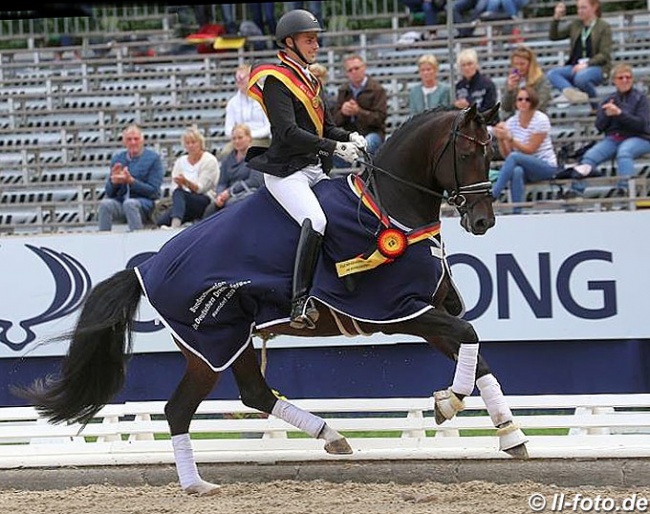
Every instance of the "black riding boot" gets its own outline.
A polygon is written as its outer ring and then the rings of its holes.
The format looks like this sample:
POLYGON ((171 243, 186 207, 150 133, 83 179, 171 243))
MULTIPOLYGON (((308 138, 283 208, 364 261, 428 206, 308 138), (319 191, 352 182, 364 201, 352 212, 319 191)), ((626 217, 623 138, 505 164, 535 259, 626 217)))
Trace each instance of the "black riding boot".
POLYGON ((302 226, 295 260, 293 278, 293 291, 290 327, 300 329, 305 328, 314 329, 319 316, 318 310, 312 305, 307 305, 307 300, 322 243, 322 235, 312 229, 311 221, 306 219, 302 226))

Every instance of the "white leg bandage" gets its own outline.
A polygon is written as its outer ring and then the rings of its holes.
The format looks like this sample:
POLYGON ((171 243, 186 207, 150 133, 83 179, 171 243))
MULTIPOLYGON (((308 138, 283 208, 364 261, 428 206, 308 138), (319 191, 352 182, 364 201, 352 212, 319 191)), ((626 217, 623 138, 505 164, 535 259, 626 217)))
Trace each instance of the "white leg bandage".
POLYGON ((487 374, 476 380, 476 384, 479 390, 495 428, 509 421, 513 421, 513 416, 511 410, 507 404, 499 383, 492 374, 487 374))
POLYGON ((278 399, 273 408, 271 414, 302 430, 314 438, 318 438, 325 425, 325 421, 321 418, 311 413, 301 409, 290 403, 284 400, 278 399))
POLYGON ((175 462, 181 488, 185 489, 202 481, 199 475, 197 467, 194 458, 189 434, 181 434, 172 436, 172 442, 175 462))
POLYGON ((468 396, 472 394, 474 388, 479 347, 479 343, 462 343, 460 346, 456 368, 451 388, 454 393, 468 396))

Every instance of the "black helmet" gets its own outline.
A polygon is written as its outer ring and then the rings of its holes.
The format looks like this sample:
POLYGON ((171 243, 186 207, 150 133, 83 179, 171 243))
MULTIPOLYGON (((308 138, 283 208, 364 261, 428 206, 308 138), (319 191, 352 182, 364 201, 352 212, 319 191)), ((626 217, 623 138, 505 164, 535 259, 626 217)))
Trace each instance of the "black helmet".
POLYGON ((281 17, 277 23, 275 37, 278 45, 284 48, 284 39, 294 34, 306 32, 323 32, 324 30, 315 16, 309 11, 301 9, 297 9, 288 12, 281 17))

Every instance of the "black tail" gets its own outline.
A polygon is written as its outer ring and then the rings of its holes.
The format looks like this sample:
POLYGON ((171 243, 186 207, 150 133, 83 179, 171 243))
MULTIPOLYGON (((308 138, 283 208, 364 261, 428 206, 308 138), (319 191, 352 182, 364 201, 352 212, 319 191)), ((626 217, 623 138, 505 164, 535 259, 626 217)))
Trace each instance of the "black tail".
POLYGON ((71 335, 71 343, 58 375, 38 380, 28 387, 13 387, 14 394, 29 401, 52 423, 75 422, 85 424, 120 391, 124 383, 127 358, 131 352, 133 323, 142 292, 135 270, 130 269, 119 272, 96 285, 85 300, 79 319, 71 335))

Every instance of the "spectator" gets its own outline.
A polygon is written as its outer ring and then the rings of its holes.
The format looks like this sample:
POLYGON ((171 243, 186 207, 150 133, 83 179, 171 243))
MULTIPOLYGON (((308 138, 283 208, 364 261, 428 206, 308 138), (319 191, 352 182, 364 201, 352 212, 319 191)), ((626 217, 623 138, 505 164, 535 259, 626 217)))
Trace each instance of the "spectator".
POLYGON ((455 86, 456 98, 453 105, 459 109, 464 109, 475 103, 481 112, 487 111, 496 105, 497 101, 497 90, 493 81, 488 76, 480 74, 477 51, 473 49, 464 49, 459 54, 457 58, 457 63, 460 69, 460 73, 462 77, 455 86))
MULTIPOLYGON (((440 12, 444 12, 446 4, 446 0, 402 0, 403 4, 408 7, 410 12, 422 12, 424 15, 424 24, 427 26, 439 25, 438 17, 440 12)), ((435 32, 430 33, 430 37, 435 37, 435 32)))
POLYGON ((528 0, 481 0, 485 6, 484 11, 480 14, 481 19, 502 19, 504 16, 514 18, 528 2, 528 0))
POLYGON ((262 173, 249 167, 245 160, 248 149, 252 146, 252 137, 250 128, 244 124, 238 124, 233 128, 231 136, 234 150, 221 162, 221 168, 218 182, 215 190, 209 192, 210 200, 202 216, 206 217, 225 207, 245 198, 262 186, 264 181, 262 173))
MULTIPOLYGON (((599 107, 596 117, 595 125, 599 132, 604 132, 605 137, 588 150, 581 159, 579 164, 573 168, 577 177, 584 177, 589 175, 602 163, 612 158, 616 159, 618 176, 624 177, 617 183, 616 196, 624 196, 628 188, 628 179, 634 175, 634 159, 650 152, 650 109, 647 96, 641 91, 633 87, 634 80, 632 67, 627 64, 617 64, 612 71, 612 78, 616 91, 605 98, 599 107)), ((581 194, 584 189, 583 183, 575 183, 572 190, 581 194)))
POLYGON ((458 38, 472 37, 474 29, 486 7, 488 3, 484 0, 455 0, 453 6, 453 20, 454 24, 468 23, 471 22, 471 26, 458 29, 458 38), (464 19, 468 16, 469 19, 464 19))
POLYGON ((359 55, 353 54, 344 57, 343 62, 345 72, 348 78, 348 83, 339 87, 334 114, 334 121, 336 125, 350 132, 357 132, 364 136, 368 145, 368 152, 373 155, 384 140, 386 129, 387 105, 387 92, 379 82, 366 74, 366 65, 364 61, 359 55))
POLYGON ((144 148, 144 136, 139 126, 135 125, 129 125, 122 131, 122 139, 125 149, 118 152, 112 157, 110 164, 110 173, 105 186, 105 198, 100 202, 98 210, 98 223, 100 231, 111 231, 113 220, 126 219, 129 231, 141 230, 143 226, 143 220, 149 218, 154 207, 155 201, 160 195, 164 172, 161 158, 157 152, 149 148, 144 148))
POLYGON ((263 34, 265 33, 265 26, 268 30, 266 33, 271 35, 275 34, 277 22, 275 16, 275 2, 255 2, 249 4, 252 21, 256 24, 263 34))
POLYGON ((325 91, 326 101, 328 109, 333 113, 336 103, 336 93, 333 93, 326 89, 325 88, 328 78, 328 71, 327 67, 319 63, 314 63, 309 66, 309 69, 314 76, 320 81, 322 87, 325 91))
POLYGON ((438 62, 435 56, 431 54, 425 54, 420 57, 417 62, 421 84, 411 87, 409 94, 409 111, 411 115, 440 106, 447 106, 451 105, 451 89, 449 85, 444 83, 439 83, 437 76, 439 67, 438 62))
POLYGON ((226 29, 226 33, 230 35, 235 35, 238 31, 238 26, 235 18, 235 4, 231 3, 225 3, 221 5, 221 10, 224 24, 226 29))
MULTIPOLYGON (((523 202, 525 193, 525 183, 551 179, 557 172, 557 159, 553 146, 550 134, 551 126, 549 117, 537 109, 539 100, 536 91, 533 87, 527 86, 518 90, 516 101, 516 113, 505 121, 497 124, 493 130, 493 134, 497 139, 500 152, 505 158, 492 192, 494 198, 498 199, 505 186, 509 184, 512 202, 523 202)), ((521 212, 521 207, 515 207, 512 212, 516 214, 521 212)))
MULTIPOLYGON (((250 128, 253 139, 253 146, 269 147, 270 143, 271 129, 269 119, 259 103, 254 100, 247 95, 247 90, 250 74, 251 66, 247 64, 242 64, 237 67, 235 75, 235 80, 237 91, 234 96, 229 99, 226 106, 225 125, 225 134, 231 135, 235 125, 240 124, 245 124, 250 128)), ((232 151, 232 140, 223 149, 220 155, 222 159, 232 151)))
POLYGON ((205 148, 205 140, 203 134, 195 125, 185 131, 181 138, 186 154, 177 158, 172 169, 171 197, 172 201, 171 209, 163 213, 156 221, 158 226, 176 228, 180 227, 182 223, 200 219, 211 200, 207 193, 212 189, 219 178, 220 169, 218 159, 205 148))
POLYGON ((540 67, 535 54, 531 49, 523 45, 519 45, 513 52, 510 59, 511 69, 504 86, 501 94, 502 110, 507 118, 511 116, 515 113, 515 102, 517 94, 520 88, 526 86, 535 88, 539 102, 537 109, 541 111, 545 112, 551 97, 551 87, 550 83, 540 67))
POLYGON ((596 87, 601 84, 609 74, 611 63, 612 31, 610 25, 600 18, 601 14, 599 0, 577 0, 578 19, 561 28, 560 21, 566 14, 566 5, 561 2, 555 5, 553 19, 550 26, 549 36, 551 40, 558 40, 570 38, 570 55, 565 65, 550 70, 547 74, 549 81, 556 89, 560 90, 568 101, 573 103, 590 101, 593 112, 598 108, 596 87))

